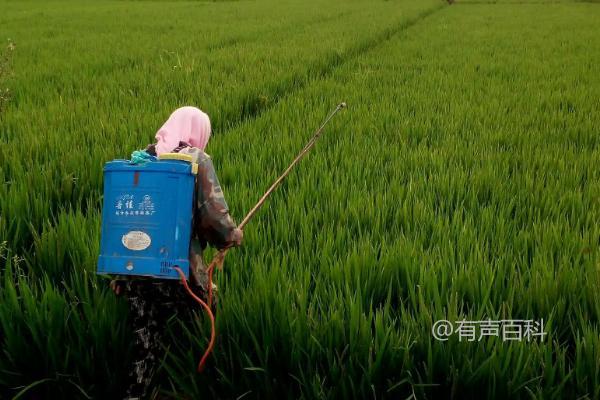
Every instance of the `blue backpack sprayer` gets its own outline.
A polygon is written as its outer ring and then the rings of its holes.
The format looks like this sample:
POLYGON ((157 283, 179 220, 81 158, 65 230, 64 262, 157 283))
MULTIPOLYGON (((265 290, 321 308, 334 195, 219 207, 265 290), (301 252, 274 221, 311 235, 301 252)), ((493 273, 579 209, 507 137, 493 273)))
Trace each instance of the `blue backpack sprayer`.
POLYGON ((179 279, 179 275, 173 266, 178 266, 184 270, 187 279, 189 268, 189 244, 191 235, 192 205, 197 165, 191 163, 191 156, 177 153, 168 153, 161 156, 158 161, 141 164, 134 164, 127 160, 116 160, 106 163, 104 169, 104 196, 101 244, 101 253, 99 257, 97 270, 99 274, 113 274, 147 276, 163 279, 179 279))
MULTIPOLYGON (((159 279, 181 279, 185 289, 206 310, 211 322, 211 337, 207 348, 198 366, 198 372, 202 371, 207 358, 211 352, 215 342, 215 324, 212 309, 212 277, 215 266, 221 268, 228 249, 222 249, 214 257, 208 268, 209 281, 207 302, 195 295, 188 285, 189 267, 189 250, 193 213, 193 200, 197 168, 188 154, 168 153, 160 156, 156 162, 135 164, 127 160, 116 160, 106 163, 104 169, 104 200, 102 218, 101 242, 97 274, 111 274, 147 276, 159 279)), ((268 197, 313 146, 324 128, 337 112, 347 106, 342 101, 328 116, 299 154, 264 194, 239 225, 239 230, 243 228, 264 203, 268 197)))

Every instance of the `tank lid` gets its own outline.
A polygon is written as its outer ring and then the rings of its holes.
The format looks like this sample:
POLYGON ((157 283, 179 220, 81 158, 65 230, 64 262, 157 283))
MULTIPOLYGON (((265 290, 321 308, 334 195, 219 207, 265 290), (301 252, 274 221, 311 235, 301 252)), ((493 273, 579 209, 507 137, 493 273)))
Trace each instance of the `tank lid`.
POLYGON ((186 161, 191 163, 192 161, 192 156, 188 154, 174 153, 164 153, 158 156, 159 161, 160 160, 175 160, 186 161))

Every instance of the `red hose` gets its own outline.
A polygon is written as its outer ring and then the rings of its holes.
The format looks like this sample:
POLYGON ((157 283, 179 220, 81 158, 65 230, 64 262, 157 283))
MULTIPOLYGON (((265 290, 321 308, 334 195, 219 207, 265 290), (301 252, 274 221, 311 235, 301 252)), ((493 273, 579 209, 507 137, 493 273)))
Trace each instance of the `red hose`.
MULTIPOLYGON (((208 357, 212 351, 214 346, 216 334, 215 331, 215 318, 210 306, 195 294, 191 289, 188 284, 186 277, 182 270, 178 267, 173 267, 179 274, 182 282, 188 294, 194 298, 205 310, 210 320, 211 326, 211 334, 209 343, 198 365, 197 370, 199 372, 203 372, 205 364, 208 357)), ((210 268, 209 266, 209 292, 208 301, 212 306, 212 263, 210 268)))

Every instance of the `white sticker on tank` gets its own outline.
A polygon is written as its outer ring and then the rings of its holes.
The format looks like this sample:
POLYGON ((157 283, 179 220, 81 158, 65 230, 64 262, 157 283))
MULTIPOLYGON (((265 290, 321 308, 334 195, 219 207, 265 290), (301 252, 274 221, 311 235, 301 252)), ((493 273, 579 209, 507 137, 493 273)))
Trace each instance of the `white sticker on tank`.
POLYGON ((151 243, 151 239, 149 235, 144 232, 140 231, 131 231, 122 236, 122 242, 125 247, 131 250, 138 251, 144 250, 149 247, 151 243))

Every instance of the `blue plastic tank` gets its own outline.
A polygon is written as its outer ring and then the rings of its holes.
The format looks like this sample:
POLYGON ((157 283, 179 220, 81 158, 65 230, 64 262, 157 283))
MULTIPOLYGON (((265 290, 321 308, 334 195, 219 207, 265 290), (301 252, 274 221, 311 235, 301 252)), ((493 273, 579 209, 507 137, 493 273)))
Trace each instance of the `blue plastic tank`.
POLYGON ((126 160, 116 160, 106 163, 104 169, 104 199, 102 217, 101 245, 97 274, 113 274, 147 276, 163 279, 179 279, 179 275, 173 267, 178 265, 188 278, 189 271, 189 248, 191 235, 195 186, 195 176, 197 172, 197 164, 193 164, 190 155, 174 153, 162 154, 158 161, 141 164, 133 164, 126 160))

